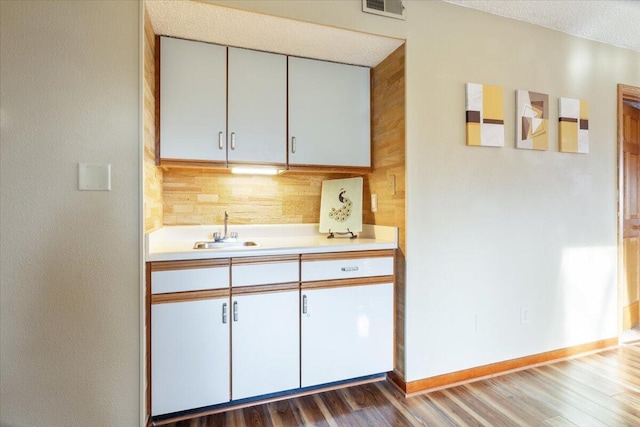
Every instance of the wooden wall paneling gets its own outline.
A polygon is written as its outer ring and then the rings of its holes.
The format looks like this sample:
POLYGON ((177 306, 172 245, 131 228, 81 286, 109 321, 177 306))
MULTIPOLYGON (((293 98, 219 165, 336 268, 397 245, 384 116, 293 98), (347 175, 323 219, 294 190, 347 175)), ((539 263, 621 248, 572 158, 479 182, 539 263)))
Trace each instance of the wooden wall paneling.
POLYGON ((395 288, 396 328, 396 373, 403 378, 405 372, 404 359, 405 267, 406 242, 405 238, 406 172, 405 149, 405 45, 403 45, 372 70, 372 142, 373 172, 367 175, 364 180, 363 199, 364 223, 399 227, 399 247, 396 258, 396 284, 395 288), (371 194, 378 194, 378 213, 371 212, 371 194), (389 189, 388 182, 395 177, 395 194, 389 189))
POLYGON ((162 192, 163 182, 163 171, 156 164, 156 90, 157 78, 156 37, 147 11, 145 6, 144 13, 144 47, 143 106, 143 122, 144 158, 143 162, 144 178, 143 198, 144 202, 144 230, 146 234, 163 226, 163 196, 162 192))

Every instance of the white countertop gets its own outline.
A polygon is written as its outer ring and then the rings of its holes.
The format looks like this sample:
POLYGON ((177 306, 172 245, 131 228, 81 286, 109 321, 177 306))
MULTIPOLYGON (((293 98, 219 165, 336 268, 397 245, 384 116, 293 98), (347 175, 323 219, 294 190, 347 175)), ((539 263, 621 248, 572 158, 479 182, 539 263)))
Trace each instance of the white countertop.
POLYGON ((398 248, 398 232, 396 227, 364 225, 362 232, 356 233, 358 237, 354 239, 342 236, 328 239, 326 234, 320 234, 318 224, 295 224, 291 225, 229 225, 228 232, 238 232, 238 240, 255 242, 258 246, 217 248, 213 249, 193 249, 196 241, 213 241, 213 232, 223 232, 222 225, 200 226, 166 226, 146 235, 146 261, 167 261, 256 256, 279 255, 391 249, 398 248))

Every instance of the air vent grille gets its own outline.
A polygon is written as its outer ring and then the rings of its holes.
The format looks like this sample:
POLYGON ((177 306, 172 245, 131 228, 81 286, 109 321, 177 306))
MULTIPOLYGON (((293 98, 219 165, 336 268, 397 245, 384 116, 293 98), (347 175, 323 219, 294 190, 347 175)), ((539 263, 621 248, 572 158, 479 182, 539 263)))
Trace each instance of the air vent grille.
POLYGON ((385 11, 385 1, 383 0, 365 0, 365 6, 370 9, 373 9, 379 11, 385 11))
POLYGON ((381 15, 398 19, 406 19, 405 12, 404 0, 362 0, 363 6, 363 12, 381 15))

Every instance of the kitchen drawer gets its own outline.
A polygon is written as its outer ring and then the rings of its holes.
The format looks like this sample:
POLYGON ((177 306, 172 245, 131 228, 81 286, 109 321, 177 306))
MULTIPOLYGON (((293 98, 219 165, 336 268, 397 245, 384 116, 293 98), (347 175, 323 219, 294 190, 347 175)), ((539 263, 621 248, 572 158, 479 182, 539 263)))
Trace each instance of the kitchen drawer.
POLYGON ((332 258, 328 257, 315 259, 311 256, 306 259, 303 257, 301 265, 301 282, 313 281, 343 279, 380 276, 390 276, 394 274, 394 259, 393 252, 385 251, 385 256, 362 256, 364 257, 351 256, 342 258, 339 253, 332 258))
POLYGON ((251 258, 233 259, 232 264, 232 286, 249 286, 269 284, 275 284, 297 282, 299 281, 299 260, 296 255, 295 257, 251 258))
POLYGON ((151 290, 152 294, 170 293, 225 288, 229 287, 229 264, 224 265, 220 265, 197 268, 190 268, 176 269, 164 268, 156 270, 152 265, 151 278, 151 290))

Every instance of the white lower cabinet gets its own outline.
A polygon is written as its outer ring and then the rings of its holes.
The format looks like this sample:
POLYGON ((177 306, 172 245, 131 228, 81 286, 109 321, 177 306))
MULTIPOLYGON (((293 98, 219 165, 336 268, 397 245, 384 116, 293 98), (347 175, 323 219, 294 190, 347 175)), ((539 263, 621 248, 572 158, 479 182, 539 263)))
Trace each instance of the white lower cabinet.
POLYGON ((151 263, 151 415, 156 416, 194 409, 306 387, 314 386, 387 372, 393 370, 393 304, 394 300, 393 269, 393 252, 364 252, 347 255, 282 256, 216 260, 151 263))
POLYGON ((159 415, 211 405, 230 401, 229 360, 230 356, 229 337, 228 297, 211 299, 152 304, 151 309, 152 334, 151 359, 152 416, 159 415))
POLYGON ((385 372, 393 370, 393 283, 309 289, 302 289, 301 349, 301 386, 306 387, 385 372))
POLYGON ((300 335, 299 330, 299 289, 289 291, 232 296, 232 399, 235 400, 298 388, 300 387, 299 372, 300 363, 299 354, 300 335))

